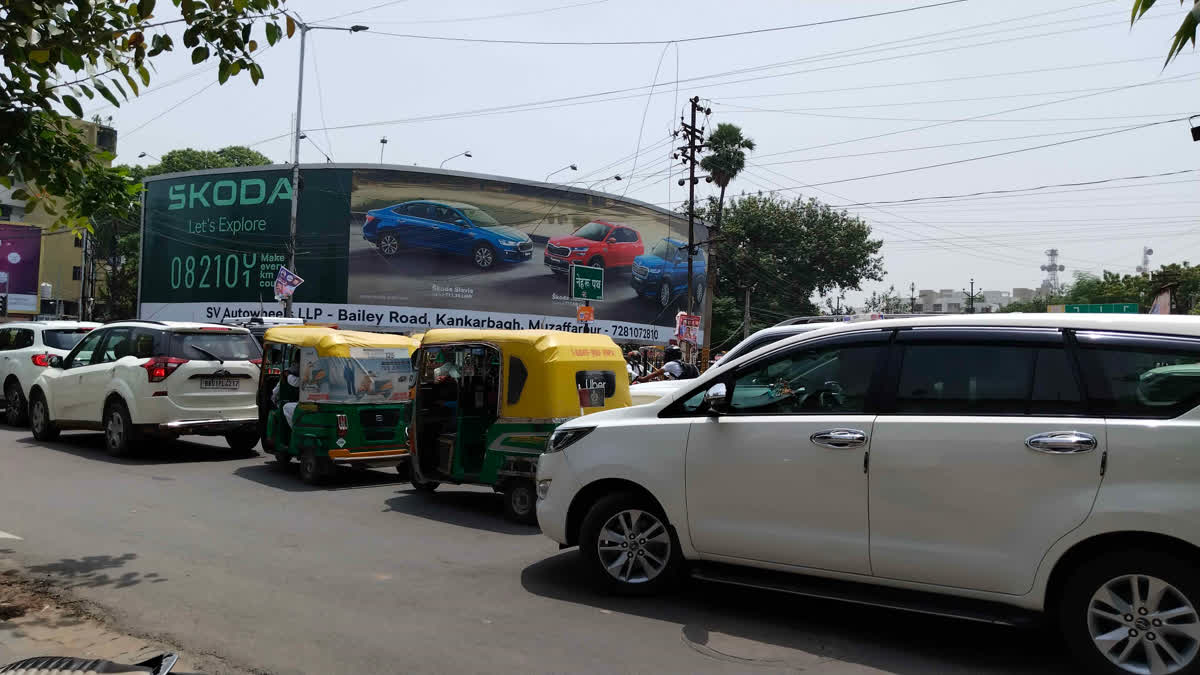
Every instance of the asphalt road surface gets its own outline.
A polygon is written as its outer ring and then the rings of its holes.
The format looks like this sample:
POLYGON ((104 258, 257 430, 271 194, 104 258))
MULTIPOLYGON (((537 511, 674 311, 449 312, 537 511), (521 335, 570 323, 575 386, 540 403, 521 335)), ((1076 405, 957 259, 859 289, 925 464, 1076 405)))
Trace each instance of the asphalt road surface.
MULTIPOLYGON (((420 249, 402 249, 395 257, 382 256, 373 245, 358 236, 351 236, 348 300, 352 303, 503 311, 511 313, 573 317, 579 302, 570 300, 567 275, 554 275, 544 264, 544 243, 534 242, 533 257, 527 262, 497 265, 495 269, 483 273, 475 267, 470 258, 420 249), (469 293, 438 291, 439 295, 433 295, 435 285, 442 289, 469 289, 469 293)), ((636 323, 672 326, 683 297, 677 298, 665 312, 655 299, 639 297, 631 286, 629 267, 606 270, 604 301, 596 303, 596 317, 636 323)))
POLYGON ((269 673, 500 672, 715 672, 898 673, 1069 673, 1052 632, 1003 628, 697 583, 669 596, 645 599, 607 597, 590 591, 577 575, 574 550, 562 552, 534 528, 506 522, 495 494, 475 488, 443 488, 433 495, 416 494, 391 471, 344 472, 332 486, 312 489, 299 481, 294 467, 275 467, 261 455, 234 455, 221 445, 197 443, 164 444, 129 460, 115 460, 104 454, 98 433, 65 433, 59 442, 39 444, 24 430, 0 428, 0 554, 33 574, 47 576, 105 608, 125 630, 162 637, 192 651, 218 655, 241 667, 269 673))

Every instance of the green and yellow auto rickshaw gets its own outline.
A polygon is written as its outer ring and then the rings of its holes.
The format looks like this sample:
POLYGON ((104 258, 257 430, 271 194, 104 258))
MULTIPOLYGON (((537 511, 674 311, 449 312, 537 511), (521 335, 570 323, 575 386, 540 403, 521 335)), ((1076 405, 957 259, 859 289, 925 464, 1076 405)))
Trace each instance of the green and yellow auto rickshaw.
POLYGON ((283 326, 270 328, 264 335, 264 357, 258 397, 261 443, 281 463, 289 463, 294 456, 300 459, 300 477, 309 484, 321 483, 340 464, 364 468, 394 466, 402 473, 407 471, 409 452, 407 435, 413 382, 412 354, 420 343, 408 337, 311 326, 283 326))
POLYGON ((632 405, 625 362, 617 345, 608 336, 537 330, 526 331, 435 329, 424 334, 414 362, 418 373, 410 433, 413 445, 412 482, 417 490, 432 491, 441 483, 487 485, 504 494, 505 515, 520 522, 536 523, 535 474, 539 457, 551 432, 561 423, 583 414, 632 405))

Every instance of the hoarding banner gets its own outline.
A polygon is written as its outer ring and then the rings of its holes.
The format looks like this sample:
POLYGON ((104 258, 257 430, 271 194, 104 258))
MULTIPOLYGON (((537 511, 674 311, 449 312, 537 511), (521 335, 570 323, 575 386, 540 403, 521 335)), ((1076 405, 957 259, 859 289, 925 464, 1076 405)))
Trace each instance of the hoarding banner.
POLYGON ((0 285, 0 294, 8 293, 8 312, 37 314, 39 310, 39 279, 42 231, 39 227, 25 223, 8 223, 0 222, 0 273, 8 277, 0 285))
POLYGON ((352 348, 349 357, 319 357, 314 347, 301 349, 300 398, 301 402, 361 402, 365 403, 398 402, 409 400, 414 381, 409 350, 399 348, 352 348))
POLYGON ((701 317, 697 315, 690 315, 683 312, 679 312, 676 317, 676 322, 675 337, 684 342, 688 342, 694 345, 698 343, 699 337, 699 329, 701 317))
POLYGON ((296 288, 305 281, 297 275, 286 268, 281 266, 277 273, 274 287, 276 300, 288 297, 293 295, 296 288))
MULTIPOLYGON (((316 165, 302 168, 295 269, 282 270, 287 257, 292 191, 288 167, 206 171, 152 178, 147 183, 139 315, 146 319, 226 321, 281 313, 271 306, 276 278, 287 273, 302 276, 306 283, 293 289, 296 316, 357 328, 411 333, 438 327, 544 328, 608 334, 618 341, 665 343, 674 331, 674 314, 687 303, 686 220, 660 208, 586 190, 486 176, 417 169, 391 169, 316 165), (570 276, 572 266, 594 268, 586 289, 604 297, 592 323, 579 322, 570 276)), ((693 265, 694 285, 702 295, 705 264, 702 248, 693 265)), ((705 227, 697 224, 696 241, 706 240, 705 227)))

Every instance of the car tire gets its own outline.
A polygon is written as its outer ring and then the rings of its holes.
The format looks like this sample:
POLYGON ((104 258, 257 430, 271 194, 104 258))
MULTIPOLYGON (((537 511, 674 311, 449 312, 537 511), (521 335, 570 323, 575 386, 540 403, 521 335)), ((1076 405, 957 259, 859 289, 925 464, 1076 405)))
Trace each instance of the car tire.
POLYGON ((1200 582, 1200 565, 1169 553, 1141 550, 1100 555, 1072 571, 1053 610, 1068 648, 1087 673, 1119 675, 1140 672, 1170 672, 1180 675, 1195 675, 1200 672, 1200 582), (1162 669, 1149 667, 1156 659, 1162 663, 1162 669))
POLYGON ((494 248, 488 244, 484 243, 480 243, 475 245, 472 251, 472 260, 476 267, 481 270, 488 270, 495 266, 496 262, 496 252, 494 248))
POLYGON ((60 429, 50 418, 47 403, 43 394, 39 391, 35 391, 32 395, 31 408, 31 428, 34 438, 39 441, 52 441, 58 438, 60 434, 60 429))
POLYGON ((658 296, 658 302, 663 309, 669 308, 672 298, 672 286, 669 280, 665 279, 660 284, 658 296))
POLYGON ((226 442, 233 451, 241 453, 248 453, 252 452, 259 442, 259 436, 257 430, 226 434, 225 437, 226 442))
POLYGON ((19 383, 14 380, 8 384, 5 389, 6 411, 5 415, 7 424, 11 426, 22 427, 28 424, 28 405, 19 383))
POLYGON ((693 292, 694 304, 697 306, 702 306, 706 289, 706 277, 700 277, 693 281, 693 292))
POLYGON ((591 506, 582 523, 578 537, 580 554, 586 572, 602 591, 623 595, 650 595, 668 590, 678 582, 683 563, 678 540, 664 514, 646 497, 631 493, 617 493, 603 497, 591 506))
POLYGON ((109 455, 115 457, 121 457, 129 455, 136 448, 137 431, 133 424, 126 404, 118 399, 113 399, 105 406, 103 420, 105 448, 109 455))
POLYGON ((333 464, 328 458, 316 456, 314 451, 308 449, 302 451, 300 457, 300 478, 309 485, 319 485, 324 483, 333 471, 333 464))
POLYGON ((392 257, 399 253, 401 246, 399 239, 394 233, 385 233, 378 236, 377 243, 377 248, 384 257, 392 257))
POLYGON ((515 522, 532 525, 537 525, 536 501, 537 502, 535 483, 529 479, 519 479, 508 482, 503 491, 504 503, 504 513, 507 518, 515 522))
POLYGON ((437 490, 440 485, 440 483, 436 481, 424 481, 417 478, 414 473, 410 480, 410 484, 415 491, 426 493, 431 493, 437 490))
POLYGON ((603 269, 605 266, 604 259, 600 256, 594 256, 587 262, 587 266, 594 267, 599 267, 603 269))

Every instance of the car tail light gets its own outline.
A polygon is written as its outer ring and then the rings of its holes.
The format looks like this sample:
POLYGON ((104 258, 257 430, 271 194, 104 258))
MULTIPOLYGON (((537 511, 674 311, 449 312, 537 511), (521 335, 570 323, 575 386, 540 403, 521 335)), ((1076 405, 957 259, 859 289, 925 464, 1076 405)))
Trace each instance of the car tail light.
POLYGON ((374 216, 367 215, 364 222, 365 225, 369 225, 379 219, 374 216))
POLYGON ((250 359, 249 362, 257 366, 261 366, 263 362, 263 358, 256 358, 254 359, 250 359))
POLYGON ((149 382, 160 382, 164 380, 182 364, 187 363, 187 359, 182 359, 171 357, 155 357, 141 366, 147 370, 149 382))
POLYGON ((337 434, 339 438, 346 436, 348 429, 348 418, 346 414, 337 414, 336 418, 337 434))
POLYGON ((50 354, 36 354, 31 357, 33 365, 40 367, 47 367, 49 364, 50 354))

